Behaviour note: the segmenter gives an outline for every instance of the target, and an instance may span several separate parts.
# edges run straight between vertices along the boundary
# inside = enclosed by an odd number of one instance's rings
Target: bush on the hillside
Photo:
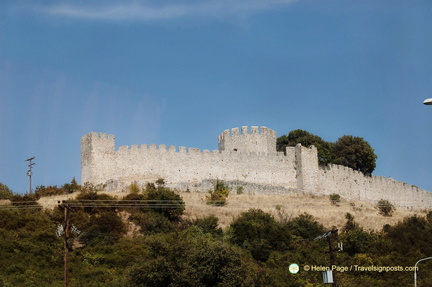
[[[10,202],[11,200],[12,205],[17,206],[30,206],[37,207],[41,208],[37,201],[40,197],[36,194],[33,193],[29,194],[31,193],[23,195],[17,194],[15,194],[10,197]]]
[[[66,192],[63,188],[55,186],[50,186],[38,185],[35,190],[35,194],[40,198],[41,197],[52,196],[57,195],[66,194]]]
[[[0,200],[5,199],[10,199],[12,197],[13,193],[9,188],[9,187],[2,183],[0,183]]]
[[[226,185],[221,181],[217,180],[217,181],[213,190],[209,190],[210,196],[207,197],[207,204],[212,205],[218,206],[222,206],[226,204],[226,200],[230,192],[229,187]]]
[[[65,193],[69,194],[80,190],[81,187],[77,182],[74,176],[70,183],[67,183],[62,186],[62,188],[65,192]]]
[[[346,212],[345,217],[347,220],[347,221],[344,226],[343,229],[344,232],[350,231],[358,229],[361,229],[359,224],[356,221],[355,223],[354,217],[351,213],[347,213]]]
[[[313,239],[325,232],[323,225],[317,222],[313,216],[307,213],[303,213],[296,217],[286,223],[286,225],[291,233],[292,234],[300,237],[304,239]]]
[[[155,212],[159,213],[163,215],[171,221],[179,220],[185,209],[185,204],[181,196],[176,193],[171,189],[165,186],[164,181],[159,179],[156,184],[148,183],[144,192],[145,200],[148,200],[147,204],[148,204],[147,210],[151,210]]]
[[[224,286],[228,287],[243,286],[252,286],[252,284],[247,284],[247,280],[251,273],[250,266],[244,263],[244,256],[238,248],[224,242],[216,241],[200,232],[197,232],[197,227],[192,226],[188,230],[178,233],[154,235],[148,238],[146,242],[147,250],[141,254],[140,259],[127,269],[128,282],[127,286],[196,286],[200,287],[209,286]]]
[[[135,213],[130,216],[129,219],[130,220],[140,227],[140,232],[146,235],[161,233],[168,233],[175,230],[176,226],[175,223],[171,222],[167,217],[160,213],[151,210],[144,213]]]
[[[48,186],[40,185],[36,187],[35,192],[39,198],[41,197],[59,195],[65,194],[69,194],[80,190],[80,186],[76,181],[74,177],[71,182],[65,184],[60,187],[55,186]]]
[[[252,255],[256,260],[263,261],[267,260],[271,251],[282,251],[288,249],[291,239],[291,235],[287,227],[276,221],[271,214],[265,212],[259,209],[251,209],[248,211],[243,213],[231,223],[230,227],[231,235],[231,242],[250,251]]]
[[[329,198],[330,198],[331,203],[338,206],[340,202],[340,198],[341,198],[339,194],[333,193],[334,194],[330,194]]]
[[[380,215],[391,217],[396,209],[393,204],[391,204],[388,200],[382,199],[378,201],[377,206],[378,210]]]
[[[93,245],[103,243],[113,243],[120,239],[124,235],[126,231],[126,227],[121,218],[116,212],[108,211],[97,214],[91,215],[88,225],[82,230],[82,234],[79,238],[79,241],[87,245]]]
[[[214,215],[208,215],[208,216],[200,218],[195,219],[191,224],[195,225],[201,229],[204,233],[208,233],[217,235],[221,235],[222,233],[222,229],[218,227],[218,223],[219,219]]]
[[[97,186],[90,184],[86,184],[80,188],[81,192],[76,196],[75,200],[66,201],[81,209],[88,214],[94,214],[101,213],[109,211],[117,211],[117,203],[118,203],[114,197],[108,194],[102,193],[102,186]]]
[[[138,193],[142,192],[142,188],[140,187],[136,181],[132,182],[128,187],[129,188],[127,188],[130,194],[140,194]]]

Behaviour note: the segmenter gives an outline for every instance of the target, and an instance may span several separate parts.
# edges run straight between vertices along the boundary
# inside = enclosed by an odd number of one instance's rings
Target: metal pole
[[[419,260],[415,263],[414,274],[414,287],[417,287],[417,265],[419,262],[427,260],[432,259],[432,257],[426,257],[428,258],[424,258]]]
[[[69,286],[69,255],[68,257],[69,251],[69,247],[68,243],[70,230],[70,226],[68,210],[68,206],[64,204],[61,205],[64,207],[64,219],[65,223],[64,232],[64,286],[67,287]]]
[[[32,160],[36,158],[34,157],[28,159],[25,161],[29,161],[29,166],[28,164],[29,169],[27,173],[27,174],[29,177],[29,182],[30,188],[29,192],[32,193],[32,166],[36,163],[32,163]]]

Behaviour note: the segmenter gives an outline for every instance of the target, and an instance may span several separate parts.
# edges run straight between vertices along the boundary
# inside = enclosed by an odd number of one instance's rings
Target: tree
[[[208,233],[216,235],[221,235],[222,233],[222,229],[218,227],[218,223],[219,219],[214,215],[209,215],[207,216],[195,219],[191,224],[195,225],[201,229],[204,233]]]
[[[94,214],[90,216],[89,222],[83,231],[82,235],[79,239],[81,243],[88,245],[93,244],[101,244],[113,243],[117,241],[126,233],[126,229],[125,225],[122,221],[121,217],[116,213],[112,211],[106,211],[98,214]]]
[[[374,152],[374,151],[367,141],[366,141],[361,137],[355,137],[350,135],[346,135],[339,138],[337,142],[335,143],[333,148],[334,152],[335,159],[333,163],[346,166],[358,171],[360,171],[365,174],[368,175],[372,173],[376,166],[376,161],[377,157]]]
[[[66,194],[67,193],[72,193],[78,191],[80,189],[80,185],[77,182],[75,178],[74,176],[70,183],[67,183],[62,186],[62,187]]]
[[[295,218],[294,218],[287,223],[287,226],[291,233],[304,239],[314,239],[319,235],[323,234],[325,230],[322,224],[318,223],[313,216],[307,213],[304,213]]]
[[[238,248],[228,244],[227,242],[221,242],[207,236],[201,232],[199,228],[192,225],[189,229],[179,233],[161,234],[149,236],[146,241],[146,250],[137,256],[141,257],[134,264],[127,268],[128,286],[159,286],[163,287],[168,286],[174,287],[181,286],[195,286],[199,287],[212,286],[251,286],[245,284],[249,272],[249,266],[244,263],[243,258],[244,256]]]
[[[327,164],[331,163],[333,159],[332,148],[333,143],[325,141],[320,137],[306,131],[299,129],[291,131],[287,135],[283,135],[277,139],[277,151],[285,151],[287,146],[295,146],[300,143],[302,146],[309,147],[313,145],[317,148],[318,154],[318,159],[321,164]]]
[[[367,141],[360,137],[356,137],[349,135],[341,136],[336,143],[324,141],[321,137],[318,136],[303,130],[298,129],[292,131],[287,135],[283,135],[277,139],[277,151],[285,151],[287,146],[295,146],[299,143],[303,146],[308,147],[313,145],[317,148],[318,156],[318,160],[320,164],[328,164],[332,163],[349,167],[355,170],[360,171],[367,175],[372,173],[376,166],[376,156],[373,150]]]
[[[1,183],[0,184],[0,200],[3,199],[10,199],[12,197],[13,193],[5,184]]]
[[[271,251],[279,250],[278,251],[287,250],[291,241],[291,235],[287,227],[275,220],[272,215],[259,209],[251,209],[248,211],[243,213],[231,223],[230,227],[232,235],[231,238],[231,242],[250,251],[254,259],[261,261],[267,261]]]
[[[183,213],[185,209],[185,204],[181,196],[176,193],[172,190],[164,185],[163,180],[159,179],[157,182],[157,185],[150,183],[147,184],[146,189],[144,193],[146,199],[152,211],[159,213],[163,215],[171,221],[177,221]]]

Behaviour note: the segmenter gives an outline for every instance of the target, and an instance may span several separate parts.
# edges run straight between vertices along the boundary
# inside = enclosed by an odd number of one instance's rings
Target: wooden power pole
[[[334,248],[333,245],[333,236],[337,237],[338,233],[338,229],[334,228],[333,229],[327,232],[326,233],[315,238],[315,240],[319,240],[324,238],[328,238],[329,251],[328,251],[330,259],[330,269],[334,266],[336,265],[336,259],[335,252],[341,250],[339,247]],[[336,275],[336,271],[332,270],[331,269],[332,279],[332,287],[336,287],[337,285]]]
[[[336,265],[335,255],[335,251],[336,251],[340,250],[337,248],[333,248],[333,244],[332,239],[333,234],[335,234],[335,237],[337,237],[338,229],[332,229],[330,235],[326,238],[328,238],[329,247],[330,265],[331,267]],[[336,273],[338,272],[333,272],[333,280],[332,287],[336,287],[337,286]]]
[[[69,244],[70,232],[71,227],[70,222],[69,216],[70,206],[67,204],[63,203],[59,204],[59,208],[60,207],[64,209],[64,225],[63,229],[64,247],[64,285],[65,287],[69,287],[69,254],[70,248]]]

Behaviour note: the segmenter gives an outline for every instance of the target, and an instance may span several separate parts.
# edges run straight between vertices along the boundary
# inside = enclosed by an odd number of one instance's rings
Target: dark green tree
[[[185,209],[185,204],[183,200],[180,195],[176,193],[172,190],[164,185],[163,180],[159,179],[156,185],[151,183],[147,184],[145,191],[144,190],[145,199],[148,200],[149,208],[153,211],[159,213],[163,215],[171,221],[175,221],[179,220]]]
[[[376,161],[377,157],[369,143],[362,138],[349,135],[341,136],[336,143],[324,141],[321,137],[318,136],[303,130],[298,129],[290,132],[286,135],[283,135],[277,139],[277,150],[285,152],[286,146],[296,146],[299,142],[302,146],[309,147],[313,145],[317,148],[318,156],[318,160],[320,164],[328,164],[332,163],[349,167],[355,170],[360,171],[367,175],[372,173],[376,166]]]
[[[159,233],[168,233],[175,230],[177,226],[175,222],[170,221],[164,214],[150,210],[143,213],[139,212],[132,213],[128,219],[133,222],[140,227],[140,231],[144,234],[147,235]]]
[[[370,144],[361,137],[355,137],[350,135],[346,135],[339,138],[337,142],[334,145],[333,149],[335,158],[333,163],[346,166],[358,171],[360,171],[365,174],[368,175],[372,173],[376,166],[376,161],[377,157],[374,152]]]
[[[251,209],[248,211],[243,213],[231,223],[230,230],[232,234],[231,238],[231,242],[250,251],[252,255],[256,260],[263,261],[267,260],[271,251],[280,251],[287,250],[291,241],[291,235],[288,228],[275,220],[271,214],[265,212],[260,209]]]
[[[206,287],[209,286],[245,286],[246,278],[249,272],[247,267],[242,260],[243,256],[238,248],[223,242],[220,242],[202,233],[199,228],[195,226],[191,226],[188,230],[178,233],[151,235],[147,240],[146,244],[147,250],[141,254],[141,258],[133,265],[128,270],[128,286],[159,286],[164,287],[169,286],[173,287],[188,286]]]
[[[65,192],[66,193],[72,193],[80,190],[80,186],[77,182],[74,176],[70,183],[67,183],[62,186],[62,188]]]
[[[25,206],[23,205],[36,207],[43,208],[38,204],[37,200],[40,198],[37,194],[31,193],[29,193],[27,194],[22,195],[18,194],[13,194],[10,198],[12,205],[17,206]]]
[[[200,218],[195,219],[191,224],[195,225],[201,229],[204,233],[208,233],[216,235],[221,235],[222,233],[222,229],[218,227],[218,223],[219,219],[214,215],[208,215],[208,216]]]
[[[90,219],[87,225],[84,229],[81,236],[79,237],[79,241],[84,244],[89,245],[113,243],[120,239],[126,232],[126,228],[121,218],[117,213],[111,211],[107,211],[96,214],[91,215]]]
[[[0,200],[3,199],[10,199],[12,197],[13,193],[9,188],[9,187],[2,183],[0,183]]]
[[[318,154],[318,159],[321,164],[328,164],[332,162],[333,158],[332,147],[333,143],[325,141],[320,137],[306,131],[299,129],[291,131],[287,135],[283,135],[277,139],[277,151],[285,151],[287,146],[295,146],[300,143],[302,146],[309,147],[313,145],[317,148]]]
[[[291,233],[304,239],[313,239],[325,232],[323,225],[317,222],[312,215],[305,213],[294,218],[287,223],[287,226]]]

